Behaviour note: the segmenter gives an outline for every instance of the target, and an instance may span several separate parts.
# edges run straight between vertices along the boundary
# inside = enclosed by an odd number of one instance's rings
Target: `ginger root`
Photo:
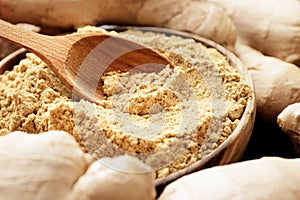
[[[103,158],[95,162],[90,155],[83,153],[76,140],[69,134],[61,131],[50,131],[42,134],[27,134],[23,132],[14,132],[0,138],[0,146],[1,150],[0,163],[1,167],[0,178],[0,199],[7,200],[41,200],[80,200],[116,199],[121,200],[133,199],[132,200],[142,199],[151,200],[155,199],[156,194],[154,180],[155,182],[155,176],[151,169],[140,161],[134,158],[126,156],[122,156],[112,159]],[[113,163],[117,163],[121,166],[123,171],[119,171],[118,167],[113,168]],[[132,173],[141,171],[145,173]]]
[[[72,136],[64,132],[55,131],[51,131],[39,135],[31,134],[26,134],[22,132],[14,132],[0,138],[0,144],[1,152],[0,161],[1,165],[0,180],[0,199],[22,199],[27,200],[42,199],[46,200],[61,199],[67,199],[72,187],[80,176],[84,174],[88,167],[92,163],[92,159],[88,155],[83,153]]]
[[[295,103],[288,106],[278,115],[277,120],[278,125],[281,127],[282,131],[286,133],[291,139],[294,145],[296,151],[300,156],[300,103]]]
[[[128,200],[138,200],[145,199],[154,200],[156,196],[155,185],[155,176],[151,169],[140,161],[135,158],[127,156],[122,156],[117,158],[103,158],[98,161],[93,163],[88,169],[84,176],[80,177],[80,178],[74,186],[73,189],[72,194],[70,199],[75,200],[96,200],[100,199],[107,200],[105,199]]]
[[[266,199],[279,200],[283,199],[296,200],[300,199],[300,193],[299,189],[300,175],[297,171],[300,166],[300,159],[287,159],[275,157],[269,157],[256,160],[246,161],[238,163],[206,169],[183,177],[168,185],[160,196],[159,200],[170,200],[193,199],[220,199],[224,200],[241,199]]]
[[[218,43],[227,46],[225,47],[233,49],[236,39],[236,31],[232,21],[228,16],[224,9],[216,4],[207,2],[186,0],[180,0],[182,1],[174,0],[163,1],[159,0],[146,0],[142,8],[138,12],[137,19],[139,24],[142,25],[159,26],[182,31],[190,32],[213,40]]]
[[[248,68],[253,80],[254,85],[257,104],[257,109],[258,115],[262,117],[263,120],[267,122],[276,123],[277,116],[285,107],[289,105],[300,101],[300,69],[295,65],[283,61],[274,57],[265,56],[260,52],[250,47],[237,42],[236,47],[236,52],[239,57]]]
[[[29,0],[0,0],[0,18],[12,23],[25,22],[30,23],[44,27],[48,27],[66,29],[81,27],[87,25],[116,24],[161,26],[178,30],[182,30],[194,33],[206,37],[230,48],[232,48],[236,39],[236,32],[232,21],[223,8],[213,3],[199,1],[185,0],[178,1],[174,0],[160,1],[162,0],[103,0],[99,1],[95,0],[78,0],[74,1],[62,0],[43,1]]]
[[[209,2],[213,2],[218,4],[223,7],[234,21],[239,39],[244,43],[260,51],[266,55],[276,57],[284,61],[300,65],[300,0],[258,0],[244,1],[222,0],[209,0]]]

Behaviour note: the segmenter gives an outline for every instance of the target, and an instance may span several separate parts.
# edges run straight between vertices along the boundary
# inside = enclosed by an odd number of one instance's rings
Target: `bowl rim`
[[[234,130],[222,143],[209,153],[199,160],[187,167],[174,173],[162,178],[156,179],[155,182],[156,186],[166,185],[175,180],[185,175],[198,171],[206,164],[211,160],[222,152],[238,138],[247,124],[251,124],[250,125],[251,132],[253,128],[254,124],[254,120],[256,113],[256,104],[253,81],[250,74],[245,66],[232,52],[221,45],[209,39],[202,37],[198,35],[186,32],[170,29],[158,27],[150,27],[128,26],[108,25],[98,26],[107,30],[123,31],[121,30],[134,30],[152,32],[160,33],[168,35],[174,35],[185,38],[193,39],[197,42],[199,42],[208,47],[213,47],[224,56],[228,59],[229,63],[244,77],[247,83],[252,89],[251,96],[248,100],[243,114],[237,126]],[[8,55],[0,61],[0,74],[3,74],[5,70],[9,70],[20,60],[25,57],[27,50],[21,48]],[[248,137],[246,145],[247,146],[251,133],[249,133]],[[228,163],[218,163],[221,164],[230,164]]]

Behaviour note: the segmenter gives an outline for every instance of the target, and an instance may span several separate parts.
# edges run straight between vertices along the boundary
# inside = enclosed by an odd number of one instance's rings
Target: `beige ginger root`
[[[276,119],[279,113],[287,106],[293,103],[300,101],[300,70],[297,66],[283,61],[279,59],[273,57],[265,56],[260,52],[238,42],[236,46],[236,51],[239,57],[244,63],[248,68],[253,80],[254,85],[257,104],[257,110],[258,114],[267,122],[276,123]]]
[[[127,156],[123,156],[112,159],[105,158],[95,161],[87,154],[83,153],[77,142],[70,134],[60,131],[51,131],[40,134],[27,134],[23,132],[14,132],[0,138],[0,147],[1,151],[0,162],[1,167],[0,178],[0,200],[41,200],[78,200],[119,199],[117,200],[140,199],[151,200],[155,199],[156,194],[154,181],[155,181],[154,173],[139,160]],[[124,172],[120,172],[113,168],[115,162],[119,164]],[[136,175],[135,171],[144,171]]]
[[[200,1],[182,0],[181,1],[175,0],[162,1],[160,0],[147,0],[139,11],[137,19],[140,25],[144,25],[159,26],[177,30],[185,31],[193,33],[213,40],[218,43],[226,46],[230,48],[234,46],[236,39],[236,33],[235,28],[232,21],[228,16],[224,9],[216,4],[207,2]]]
[[[82,176],[74,186],[71,197],[72,200],[96,200],[100,199],[107,200],[113,199],[118,200],[139,200],[143,199],[148,200],[154,200],[156,196],[155,185],[155,176],[151,168],[135,158],[127,156],[122,156],[117,158],[103,158],[98,161],[93,163],[89,168],[84,176]]]
[[[279,200],[283,199],[296,200],[300,199],[299,183],[300,181],[300,173],[297,172],[300,166],[300,159],[287,159],[276,157],[247,161],[223,166],[215,167],[203,170],[183,177],[168,185],[163,192],[159,199],[160,200],[202,199],[216,199],[229,200],[236,199],[251,200],[255,199],[266,200]]]
[[[0,200],[6,200],[8,199],[13,200],[21,199],[26,200],[38,200],[42,199],[46,200],[61,199],[67,199],[71,190],[73,185],[79,177],[83,175],[92,161],[91,157],[83,153],[72,136],[64,132],[55,131],[51,131],[39,135],[31,134],[26,134],[22,132],[14,132],[0,138],[0,147],[1,151],[0,162],[1,167],[0,178]]]
[[[178,0],[168,0],[164,1],[158,0],[103,0],[99,1],[95,0],[76,0],[74,1],[62,0],[42,1],[30,0],[0,0],[0,18],[13,23],[25,22],[46,27],[51,27],[67,29],[74,27],[79,27],[87,25],[115,24],[138,25],[145,25],[158,26],[187,31],[206,37],[229,47],[233,47],[236,37],[235,28],[232,21],[223,8],[213,3],[209,3],[200,1],[186,0],[176,1]]]
[[[295,149],[300,156],[300,103],[298,102],[299,103],[295,103],[288,106],[278,115],[277,122],[280,127],[281,127],[282,131],[286,133],[291,139],[294,145]]]
[[[223,0],[209,0],[209,2],[214,2],[225,8],[228,13],[232,18],[236,27],[238,37],[246,44],[260,51],[266,55],[276,57],[284,61],[300,65],[300,0],[251,0],[245,1]]]

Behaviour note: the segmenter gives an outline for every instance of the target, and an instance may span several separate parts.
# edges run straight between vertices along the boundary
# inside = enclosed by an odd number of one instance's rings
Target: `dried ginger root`
[[[92,163],[92,159],[79,148],[77,143],[72,136],[66,133],[57,131],[52,131],[38,135],[32,134],[26,134],[22,132],[14,132],[0,138],[0,144],[1,152],[0,161],[1,165],[0,180],[0,199],[52,199],[67,199],[72,186],[80,176],[84,174],[89,165]]]
[[[232,19],[236,27],[238,41],[235,47],[235,52],[248,68],[254,82],[257,104],[258,115],[266,122],[276,123],[276,119],[278,115],[286,106],[300,101],[300,70],[296,64],[300,65],[300,14],[300,1],[296,0],[281,1],[277,0],[247,1],[240,2],[231,0],[209,0],[209,2],[216,3],[224,8]]]
[[[93,163],[88,169],[84,176],[81,176],[74,186],[70,198],[72,200],[92,200],[107,199],[128,200],[126,199],[135,200],[154,200],[156,196],[155,185],[155,178],[154,173],[151,173],[151,168],[147,166],[140,161],[135,158],[127,156],[121,156],[117,158],[103,158],[98,161]]]
[[[137,159],[126,156],[123,156],[112,159],[105,158],[95,161],[87,154],[83,153],[78,144],[70,134],[60,131],[51,131],[40,134],[27,134],[23,132],[13,132],[5,136],[0,137],[0,146],[1,152],[0,161],[1,165],[0,180],[0,200],[41,200],[78,200],[118,199],[123,200],[130,199],[135,200],[144,199],[154,200],[156,195],[154,182],[155,180],[154,174],[147,166]],[[123,167],[121,172],[112,167],[113,163],[117,163]],[[131,173],[134,171],[147,171],[144,173]]]
[[[276,57],[284,61],[300,65],[300,0],[257,0],[245,1],[223,0],[208,0],[211,2],[217,3],[225,9],[234,22],[239,39],[244,43],[260,51],[266,55]]]
[[[144,25],[159,26],[182,31],[190,32],[213,40],[218,43],[223,45],[230,49],[233,49],[236,39],[236,31],[232,21],[228,16],[224,9],[216,4],[202,1],[180,0],[182,1],[174,0],[163,1],[159,0],[147,0],[139,11],[137,19],[140,25]]]
[[[294,145],[295,149],[300,156],[300,103],[298,102],[299,103],[295,103],[288,106],[278,115],[277,120],[278,125],[281,127],[282,131],[286,133],[291,139]]]
[[[74,1],[60,0],[45,1],[27,0],[0,0],[0,18],[13,23],[24,22],[30,23],[44,27],[48,27],[66,29],[88,25],[115,24],[144,25],[158,26],[187,31],[206,37],[230,48],[232,48],[236,39],[236,32],[232,21],[224,10],[219,6],[213,3],[209,3],[201,1],[183,0],[179,1],[175,0],[169,0],[165,1],[157,0],[103,0],[99,1],[95,0],[78,0]]]
[[[257,104],[257,111],[259,116],[261,116],[264,121],[272,123],[276,123],[276,119],[278,115],[285,107],[289,105],[300,101],[300,70],[297,66],[287,62],[281,60],[274,57],[265,56],[260,52],[250,47],[237,42],[236,47],[236,52],[239,57],[248,68],[253,80],[254,85]]]
[[[266,200],[270,199],[275,200],[287,199],[292,200],[296,200],[300,199],[300,192],[298,187],[300,180],[300,174],[297,172],[300,166],[300,159],[287,159],[276,157],[271,157],[237,163],[224,166],[219,166],[199,171],[183,177],[168,185],[163,192],[159,199],[160,200],[202,199],[219,199],[226,200],[239,199],[248,200],[257,199]]]

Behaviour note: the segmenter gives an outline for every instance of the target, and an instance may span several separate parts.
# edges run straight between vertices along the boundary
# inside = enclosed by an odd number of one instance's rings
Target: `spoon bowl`
[[[21,46],[40,57],[57,75],[63,82],[67,86],[78,96],[89,101],[94,102],[103,97],[103,92],[101,78],[102,74],[112,70],[121,71],[127,71],[147,64],[146,71],[157,71],[162,69],[166,66],[174,67],[174,65],[164,56],[155,50],[147,46],[106,33],[75,33],[62,36],[49,36],[27,31],[17,27],[0,19],[0,37],[1,37]]]

